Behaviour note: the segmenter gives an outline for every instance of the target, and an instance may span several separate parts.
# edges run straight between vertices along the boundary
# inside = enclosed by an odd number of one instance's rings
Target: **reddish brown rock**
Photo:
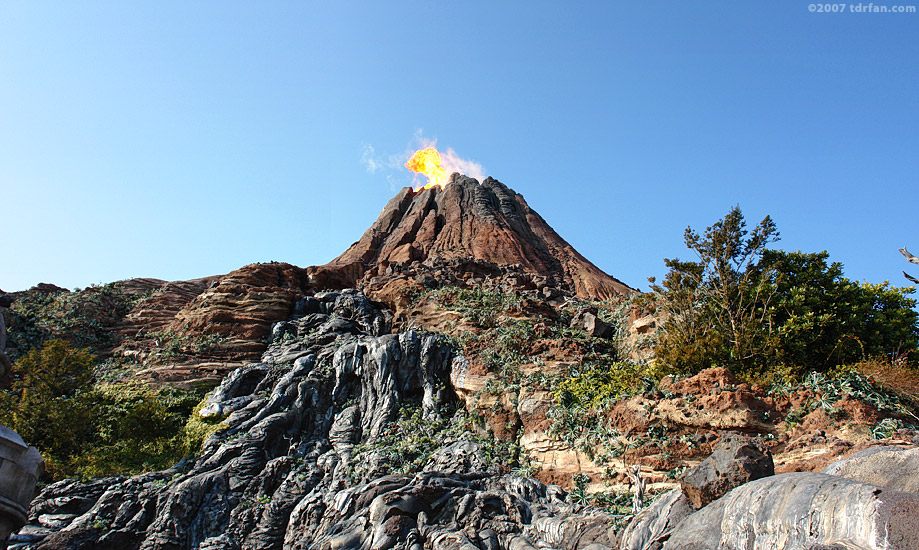
[[[443,190],[438,188],[416,192],[410,188],[403,189],[387,205],[376,222],[348,250],[327,265],[311,269],[312,278],[334,281],[344,286],[357,285],[358,278],[384,264],[430,263],[462,259],[474,259],[502,266],[519,266],[526,273],[557,277],[567,290],[581,297],[604,300],[633,293],[633,289],[602,271],[576,251],[527,205],[523,197],[491,177],[479,184],[476,180],[455,174]]]
[[[249,344],[264,344],[272,323],[289,317],[298,298],[310,289],[309,277],[305,269],[285,263],[269,263],[265,264],[251,264],[218,278],[210,287],[198,295],[177,313],[169,328],[178,333],[212,334],[237,339]],[[258,352],[264,350],[264,345],[243,346]]]

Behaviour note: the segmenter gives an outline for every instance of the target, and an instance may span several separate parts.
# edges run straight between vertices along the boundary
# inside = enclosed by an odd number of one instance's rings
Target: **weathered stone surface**
[[[896,447],[885,446],[870,448],[857,453],[850,457],[832,464],[822,471],[827,474],[848,478],[864,483],[905,492],[919,493],[919,448],[907,449]]]
[[[687,471],[681,478],[681,488],[695,509],[699,509],[725,494],[732,489],[750,481],[775,474],[771,453],[761,440],[735,435],[726,435],[719,441],[712,454],[695,467]]]
[[[36,449],[27,445],[17,433],[5,426],[0,425],[0,545],[4,545],[10,534],[25,524],[29,505],[33,497],[38,477],[44,472],[44,461]]]
[[[448,385],[455,354],[435,336],[408,332],[388,334],[390,317],[358,292],[320,292],[296,308],[301,312],[274,328],[272,342],[260,361],[227,376],[209,400],[226,427],[206,440],[199,457],[171,469],[128,478],[108,478],[85,483],[66,481],[48,486],[35,501],[27,530],[42,542],[24,542],[26,548],[73,548],[254,550],[358,547],[388,549],[453,548],[614,547],[607,515],[567,503],[561,491],[533,480],[503,474],[487,460],[479,445],[463,438],[435,452],[419,474],[383,475],[380,452],[355,453],[356,446],[371,449],[407,401],[417,400],[423,417],[436,421],[444,407],[457,399]]]
[[[573,319],[571,324],[572,328],[579,328],[586,331],[590,336],[600,338],[608,338],[614,336],[614,330],[612,326],[602,320],[597,316],[596,311],[586,311],[579,314]]]
[[[219,382],[223,375],[258,358],[265,350],[272,324],[288,318],[296,309],[297,302],[312,291],[307,270],[289,264],[273,262],[247,265],[228,274],[187,281],[165,282],[152,279],[132,279],[122,283],[127,288],[151,291],[152,295],[139,303],[126,315],[121,333],[126,337],[115,353],[134,359],[146,367],[136,376],[155,383],[175,383],[196,380]],[[189,349],[180,349],[164,357],[161,352],[171,339],[179,338],[188,343]],[[195,343],[210,342],[203,349]]]
[[[5,353],[6,348],[7,336],[5,321],[3,311],[0,309],[0,378],[4,377],[11,371],[11,361]]]
[[[303,268],[283,263],[250,264],[220,277],[179,311],[168,327],[177,333],[212,334],[238,341],[239,353],[250,352],[249,358],[254,358],[265,349],[262,342],[268,335],[272,323],[288,318],[293,312],[296,301],[310,289],[306,272]]]
[[[866,550],[913,550],[919,547],[919,495],[880,488],[844,478],[818,473],[787,473],[752,481],[735,489],[720,499],[688,517],[676,527],[663,550],[692,550],[707,549],[734,550],[792,550],[818,548],[836,548]]]
[[[657,499],[654,504],[637,514],[630,522],[624,530],[620,538],[619,546],[620,550],[659,550],[677,525],[685,518],[695,511],[683,492],[676,488]]]
[[[389,202],[377,220],[354,245],[329,264],[310,270],[315,278],[336,279],[328,273],[340,271],[339,278],[346,279],[345,274],[360,277],[377,266],[430,260],[477,259],[501,265],[519,265],[527,272],[540,275],[558,274],[573,293],[579,296],[597,299],[608,299],[633,293],[631,288],[606,274],[577,252],[528,206],[523,197],[496,180],[489,178],[482,182],[454,173],[447,187],[415,192],[412,188],[404,188]],[[349,283],[356,284],[357,277]]]

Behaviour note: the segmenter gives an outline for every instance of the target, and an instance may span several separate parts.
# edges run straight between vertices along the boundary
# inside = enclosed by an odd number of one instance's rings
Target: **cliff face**
[[[605,273],[581,255],[554,231],[526,202],[523,197],[495,179],[488,178],[480,184],[474,179],[455,174],[445,189],[436,188],[417,192],[410,188],[402,189],[387,205],[375,223],[344,253],[324,267],[328,271],[348,270],[353,275],[362,276],[376,268],[393,264],[410,264],[415,262],[432,264],[472,259],[503,266],[518,266],[530,274],[558,278],[566,289],[579,297],[604,300],[634,293],[633,289]]]
[[[919,452],[899,449],[919,443],[919,430],[899,428],[879,451],[874,437],[897,412],[889,402],[850,380],[850,395],[814,383],[776,392],[741,382],[724,369],[709,369],[689,378],[666,377],[651,388],[640,383],[645,368],[623,360],[659,322],[651,315],[632,323],[630,337],[612,325],[627,322],[629,288],[584,259],[514,192],[491,178],[482,183],[455,175],[446,190],[400,191],[359,241],[328,265],[303,268],[281,263],[251,264],[225,275],[180,282],[138,279],[72,293],[49,284],[0,300],[0,312],[13,321],[18,353],[45,337],[83,338],[102,356],[137,360],[118,375],[176,385],[210,381],[217,387],[193,414],[194,430],[214,429],[195,455],[164,471],[50,484],[33,502],[28,523],[11,542],[19,549],[249,550],[359,548],[410,550],[568,548],[583,550],[698,548],[849,548],[915,550]],[[753,480],[749,448],[757,448],[768,478]],[[854,454],[851,464],[831,466],[825,474],[793,472],[816,470],[845,454]],[[763,438],[731,446],[737,432]],[[634,515],[663,490],[673,490]]]
[[[291,320],[277,326],[275,337],[260,362],[238,369],[224,379],[202,412],[223,420],[218,431],[207,439],[198,456],[164,471],[145,473],[131,478],[107,477],[84,483],[69,479],[47,486],[33,503],[29,524],[14,542],[25,541],[24,547],[46,550],[68,548],[167,550],[289,550],[355,548],[414,550],[426,548],[585,548],[591,543],[612,546],[608,515],[567,502],[561,489],[505,472],[491,457],[501,451],[489,437],[475,436],[475,422],[458,410],[449,380],[456,353],[436,335],[413,332],[389,333],[390,316],[357,291],[321,292],[303,301]],[[414,410],[417,423],[398,428],[405,410]],[[414,442],[397,452],[400,439]],[[434,440],[437,448],[424,450]]]

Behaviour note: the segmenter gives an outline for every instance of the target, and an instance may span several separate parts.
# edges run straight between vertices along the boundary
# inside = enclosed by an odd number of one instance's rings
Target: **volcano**
[[[500,270],[509,268],[552,281],[562,290],[583,298],[605,300],[634,293],[634,289],[605,273],[579,253],[553,230],[538,213],[531,209],[522,196],[500,182],[490,177],[481,182],[454,172],[446,186],[419,190],[405,188],[389,201],[376,221],[357,242],[328,264],[313,269],[319,280],[334,273],[339,286],[354,286],[359,280],[383,273],[392,266],[414,265],[453,267],[470,260],[495,266]]]
[[[264,351],[274,323],[287,319],[295,311],[300,298],[325,290],[356,288],[399,314],[415,292],[441,286],[488,289],[505,293],[517,293],[559,305],[571,296],[599,300],[619,299],[636,291],[596,267],[556,233],[517,193],[491,177],[481,182],[454,172],[445,186],[421,190],[405,188],[393,197],[361,238],[328,264],[304,268],[284,263],[250,264],[227,274],[186,281],[169,282],[153,279],[135,279],[119,283],[126,297],[150,296],[140,300],[124,318],[95,320],[119,334],[120,345],[94,350],[104,356],[112,354],[128,357],[148,367],[140,376],[158,383],[204,380],[215,382],[234,369],[258,358]],[[66,293],[66,289],[40,287],[19,294],[47,292]],[[167,344],[173,351],[166,355],[161,351]],[[86,300],[95,300],[89,291]]]

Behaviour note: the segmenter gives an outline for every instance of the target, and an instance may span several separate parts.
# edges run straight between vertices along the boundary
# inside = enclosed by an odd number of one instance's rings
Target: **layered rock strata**
[[[495,179],[487,178],[482,182],[454,173],[447,187],[418,191],[408,188],[402,190],[389,202],[377,220],[356,243],[329,264],[313,270],[314,277],[335,272],[343,279],[356,279],[391,264],[434,263],[456,260],[479,260],[501,266],[519,266],[529,274],[559,277],[565,288],[580,297],[603,300],[634,293],[633,289],[602,271],[580,254],[554,231],[526,202],[523,197]]]
[[[420,473],[381,475],[381,453],[356,451],[373,447],[406,402],[418,402],[424,417],[434,421],[455,398],[448,382],[455,352],[434,335],[411,332],[388,333],[391,318],[358,292],[344,291],[303,298],[293,319],[275,326],[272,343],[260,362],[236,370],[213,394],[206,413],[223,417],[224,428],[207,439],[199,456],[166,471],[80,483],[69,480],[47,486],[32,505],[30,524],[13,539],[19,548],[71,548],[167,550],[192,549],[213,550],[331,548],[529,548],[534,547],[613,548],[607,515],[569,504],[561,489],[502,472],[486,458],[478,443],[461,438],[434,454]]]

